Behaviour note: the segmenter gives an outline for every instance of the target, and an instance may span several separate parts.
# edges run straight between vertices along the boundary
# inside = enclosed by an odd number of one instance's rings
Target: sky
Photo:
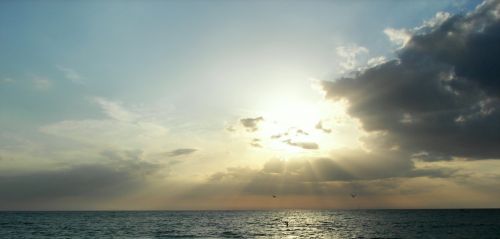
[[[230,1],[226,0],[206,1],[34,1],[0,1],[0,210],[157,210],[327,208],[479,208],[500,207],[500,60],[500,1],[341,1]]]

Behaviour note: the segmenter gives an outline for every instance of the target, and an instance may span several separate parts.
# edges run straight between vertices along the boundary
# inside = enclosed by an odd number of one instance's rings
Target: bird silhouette
[[[357,195],[358,194],[352,193],[350,194],[352,198],[355,198]]]
[[[273,198],[276,198],[276,195],[272,195]]]

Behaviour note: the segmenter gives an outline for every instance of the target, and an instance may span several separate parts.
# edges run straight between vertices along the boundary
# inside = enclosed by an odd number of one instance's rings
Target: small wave
[[[221,233],[222,238],[223,237],[236,238],[243,238],[243,235],[230,231],[225,231]]]

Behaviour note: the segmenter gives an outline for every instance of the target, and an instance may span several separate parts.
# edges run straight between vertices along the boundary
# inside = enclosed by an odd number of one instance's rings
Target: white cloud
[[[414,34],[423,33],[431,31],[442,24],[444,22],[452,15],[447,12],[438,12],[434,17],[428,20],[424,21],[422,25],[420,26],[408,29],[404,28],[401,29],[387,28],[383,31],[388,37],[390,41],[394,43],[400,47],[404,47],[409,41]]]
[[[367,63],[367,67],[373,67],[384,63],[388,60],[383,56],[379,56],[379,57],[370,58]]]
[[[428,20],[424,21],[423,25],[414,29],[419,30],[424,28],[428,28],[432,29],[438,26],[439,26],[448,19],[450,18],[451,14],[447,12],[437,12],[435,16],[432,18]]]
[[[402,29],[386,28],[383,32],[387,35],[390,41],[394,43],[400,47],[404,47],[410,39],[412,34],[410,30],[406,29]]]
[[[83,84],[83,77],[79,74],[73,69],[69,68],[60,65],[56,65],[57,69],[61,71],[64,74],[65,78],[77,84]]]
[[[336,48],[336,52],[338,56],[339,56],[344,59],[343,60],[339,65],[343,68],[344,71],[350,71],[355,69],[358,65],[359,61],[359,57],[363,55],[367,55],[369,52],[367,48],[355,45],[351,45],[349,46],[341,46]]]

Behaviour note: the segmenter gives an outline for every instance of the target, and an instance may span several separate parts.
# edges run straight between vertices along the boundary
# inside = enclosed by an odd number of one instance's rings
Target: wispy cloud
[[[118,102],[111,101],[107,99],[99,97],[94,97],[93,100],[102,108],[103,112],[111,118],[119,121],[132,122],[138,118],[138,115],[128,110],[127,110]]]
[[[7,77],[2,79],[1,78],[0,82],[5,83],[13,83],[15,80],[11,78]]]
[[[47,90],[51,88],[53,84],[52,81],[45,77],[37,76],[33,76],[32,81],[34,87],[38,90]]]
[[[66,79],[69,80],[74,83],[79,84],[84,84],[83,79],[83,77],[73,69],[59,65],[56,65],[56,68],[63,73]]]
[[[94,145],[113,145],[121,148],[126,147],[143,147],[157,145],[161,143],[165,138],[168,131],[166,127],[154,120],[148,118],[144,118],[138,113],[124,107],[121,103],[100,97],[96,97],[91,100],[98,105],[107,117],[102,119],[65,120],[40,127],[41,132],[75,140],[81,142]]]
[[[179,156],[188,155],[193,153],[197,151],[198,151],[198,149],[192,148],[180,148],[167,152],[166,155],[168,155],[170,157],[175,157]]]

